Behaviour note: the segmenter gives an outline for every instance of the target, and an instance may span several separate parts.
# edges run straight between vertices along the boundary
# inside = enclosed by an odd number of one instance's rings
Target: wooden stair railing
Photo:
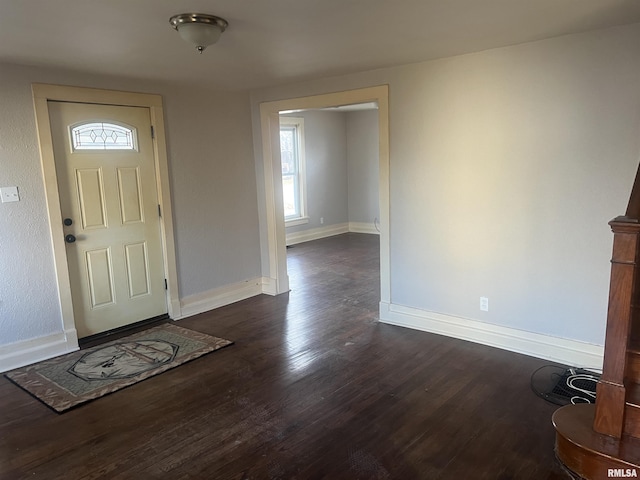
[[[603,370],[601,378],[596,387],[596,405],[568,405],[555,412],[553,420],[556,431],[556,453],[559,460],[570,470],[584,479],[600,479],[618,475],[640,478],[640,170],[639,166],[625,215],[616,218],[609,223],[614,234]]]

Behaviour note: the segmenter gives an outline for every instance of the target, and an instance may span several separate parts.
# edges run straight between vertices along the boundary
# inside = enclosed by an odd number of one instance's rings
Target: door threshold
[[[131,334],[139,332],[164,323],[167,323],[171,320],[168,314],[162,314],[164,315],[157,316],[107,331],[81,338],[78,341],[80,349],[85,349],[127,336]]]

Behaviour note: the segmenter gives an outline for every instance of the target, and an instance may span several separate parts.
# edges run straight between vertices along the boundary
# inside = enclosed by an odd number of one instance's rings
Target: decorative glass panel
[[[74,151],[81,150],[137,150],[137,141],[135,128],[125,126],[106,122],[93,122],[75,126],[71,128],[71,138]]]

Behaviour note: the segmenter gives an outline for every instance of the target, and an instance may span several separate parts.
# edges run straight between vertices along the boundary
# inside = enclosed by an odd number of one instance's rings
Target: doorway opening
[[[291,290],[306,290],[302,283],[311,269],[319,274],[329,261],[335,273],[343,272],[335,278],[350,277],[353,283],[372,283],[359,287],[362,293],[372,288],[379,302],[379,264],[376,268],[375,282],[363,277],[352,277],[348,270],[363,262],[370,265],[369,257],[373,248],[379,263],[379,239],[356,238],[360,236],[379,236],[379,172],[378,106],[376,101],[335,107],[280,112],[280,147],[282,171],[283,199],[287,252],[287,271]],[[324,261],[314,253],[321,248]],[[342,258],[341,263],[331,262],[332,258]],[[341,237],[326,241],[318,241],[330,237]],[[361,260],[354,260],[362,254]]]
[[[263,249],[268,252],[268,267],[264,292],[276,295],[289,291],[289,283],[286,252],[287,238],[283,192],[283,175],[280,146],[280,112],[294,113],[315,110],[343,108],[347,105],[366,104],[377,104],[378,136],[378,199],[379,216],[377,221],[371,222],[380,236],[380,303],[388,303],[390,298],[389,249],[389,137],[388,102],[388,86],[379,86],[336,93],[271,102],[261,103],[260,108],[264,175],[267,236]],[[315,220],[321,226],[327,220],[324,215],[315,215]],[[346,228],[348,232],[349,220],[347,215]]]
[[[287,246],[348,232],[379,234],[379,171],[378,106],[376,101],[335,107],[280,112],[280,154],[282,170],[282,190]]]

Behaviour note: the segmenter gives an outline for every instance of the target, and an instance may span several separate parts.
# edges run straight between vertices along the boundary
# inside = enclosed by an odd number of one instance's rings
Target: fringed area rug
[[[81,404],[116,391],[163,372],[206,354],[232,344],[231,341],[169,324],[165,324],[104,344],[75,352],[5,373],[6,377],[57,412],[61,413]]]

